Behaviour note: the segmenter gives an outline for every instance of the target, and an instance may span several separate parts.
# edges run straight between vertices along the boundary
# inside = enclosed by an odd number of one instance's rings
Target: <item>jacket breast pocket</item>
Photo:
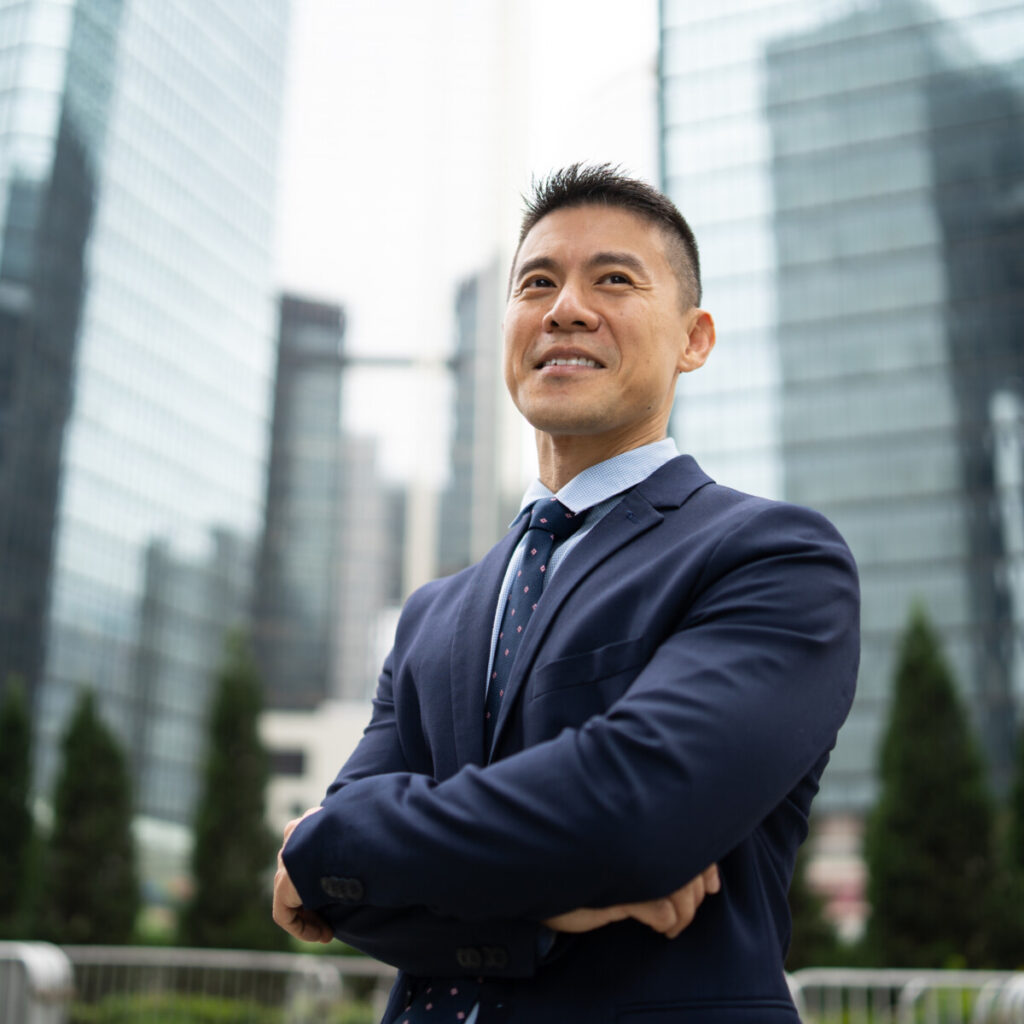
[[[599,698],[604,705],[620,696],[651,657],[646,637],[639,637],[620,641],[580,653],[553,660],[535,669],[532,675],[530,691],[531,701],[555,695],[572,697],[589,695]]]

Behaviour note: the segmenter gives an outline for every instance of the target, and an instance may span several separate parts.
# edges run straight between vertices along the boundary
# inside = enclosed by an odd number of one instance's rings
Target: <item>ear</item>
[[[684,373],[691,372],[703,366],[714,347],[716,337],[713,317],[706,311],[694,308],[687,314],[689,326],[684,345],[677,364],[679,371]]]

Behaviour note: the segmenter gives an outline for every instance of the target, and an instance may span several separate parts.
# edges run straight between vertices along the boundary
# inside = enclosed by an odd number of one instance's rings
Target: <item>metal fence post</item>
[[[73,974],[71,962],[59,947],[43,942],[0,942],[0,1024],[63,1024],[67,1019],[67,1009],[73,993]]]

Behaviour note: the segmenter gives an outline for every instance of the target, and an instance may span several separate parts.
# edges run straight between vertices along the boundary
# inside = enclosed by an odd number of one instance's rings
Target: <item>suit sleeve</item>
[[[377,959],[415,974],[427,976],[496,975],[504,978],[531,976],[535,971],[545,942],[537,923],[524,919],[465,921],[435,912],[423,906],[379,907],[357,902],[345,902],[325,892],[321,877],[304,877],[297,872],[293,876],[306,906],[316,910],[330,924],[336,937]],[[330,793],[340,792],[356,781],[382,775],[409,772],[395,731],[391,676],[391,656],[385,662],[374,701],[372,717],[363,737],[330,789]],[[345,893],[346,885],[337,885],[337,875],[327,875],[337,892]],[[285,859],[292,873],[290,856]]]
[[[293,833],[284,857],[301,875],[345,874],[365,881],[364,903],[383,908],[420,907],[470,923],[491,920],[537,920],[581,906],[601,906],[664,896],[725,855],[752,832],[829,750],[852,701],[858,656],[858,588],[852,556],[832,526],[815,512],[770,504],[728,530],[711,551],[692,593],[682,600],[677,624],[619,700],[580,727],[485,767],[469,765],[444,781],[400,771],[358,779],[327,797],[324,812],[304,821]]]

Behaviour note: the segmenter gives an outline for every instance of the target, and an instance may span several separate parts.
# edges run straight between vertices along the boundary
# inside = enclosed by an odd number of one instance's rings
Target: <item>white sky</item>
[[[436,357],[451,349],[455,282],[483,266],[514,233],[520,198],[531,176],[575,160],[611,160],[655,182],[657,0],[416,0],[294,0],[281,170],[278,281],[290,290],[343,303],[348,315],[348,351]],[[385,469],[390,476],[444,475],[449,390],[442,373],[423,368],[415,371],[353,371],[345,398],[347,428],[382,436]]]
[[[280,180],[278,281],[284,288],[342,303],[348,316],[347,345],[351,352],[403,355],[435,360],[451,349],[455,283],[490,261],[515,233],[520,195],[533,175],[576,160],[608,160],[657,182],[656,88],[657,0],[294,0]],[[384,468],[389,476],[437,482],[446,472],[449,388],[443,372],[425,366],[413,371],[351,371],[343,411],[347,430],[381,437]],[[992,0],[932,0],[946,15],[957,19],[970,44],[989,59],[1007,59],[1021,44],[1000,37],[998,18],[977,17],[979,8],[999,7]],[[734,36],[721,36],[720,43],[743,47],[743,25]],[[860,0],[831,0],[836,9]]]

